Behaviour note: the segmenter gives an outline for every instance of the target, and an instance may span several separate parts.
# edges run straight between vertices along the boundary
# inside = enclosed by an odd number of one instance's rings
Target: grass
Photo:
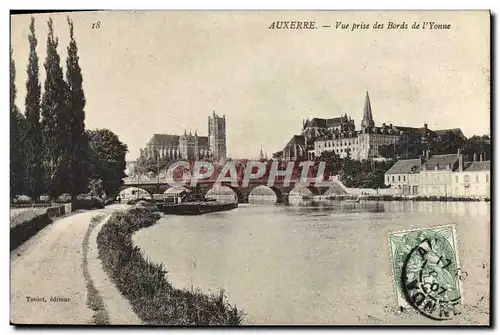
[[[92,324],[101,325],[109,325],[109,315],[105,308],[104,303],[102,297],[100,293],[96,288],[90,275],[88,268],[88,254],[89,238],[91,233],[96,226],[104,219],[105,215],[97,215],[91,218],[91,223],[85,234],[84,239],[82,245],[83,253],[83,257],[82,268],[87,287],[87,306],[95,312],[92,319]]]
[[[135,312],[143,322],[149,325],[181,325],[188,326],[211,325],[241,325],[243,321],[243,312],[228,303],[224,291],[214,294],[207,295],[198,290],[176,289],[168,282],[163,264],[154,263],[145,258],[139,248],[133,245],[131,237],[132,233],[138,230],[155,224],[159,218],[158,214],[147,208],[134,208],[126,212],[116,212],[99,233],[97,238],[98,252],[105,270],[120,291],[130,302]]]
[[[22,224],[31,220],[46,213],[47,208],[23,208],[21,209],[11,209],[10,212],[10,228],[12,228]]]

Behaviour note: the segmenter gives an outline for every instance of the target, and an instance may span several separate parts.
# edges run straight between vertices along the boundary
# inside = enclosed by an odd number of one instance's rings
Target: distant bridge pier
[[[289,194],[284,192],[280,194],[282,195],[277,196],[277,200],[276,203],[279,204],[288,204],[289,202]]]

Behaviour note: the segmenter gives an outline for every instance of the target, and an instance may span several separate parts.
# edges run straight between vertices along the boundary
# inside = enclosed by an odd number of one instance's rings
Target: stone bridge
[[[273,185],[268,187],[273,191],[277,198],[278,202],[282,202],[288,194],[296,187],[300,195],[300,190],[307,189],[314,195],[323,195],[326,191],[330,194],[347,194],[344,185],[337,181],[316,183],[314,179],[307,180],[308,186],[293,179],[287,186],[278,179]],[[162,194],[168,189],[173,187],[165,181],[159,180],[135,180],[131,178],[126,178],[123,183],[118,192],[128,188],[139,188],[144,190],[152,196],[155,194]],[[257,186],[267,186],[268,182],[267,178],[263,179],[250,179],[248,186],[242,186],[240,181],[236,187],[227,182],[222,182],[219,186],[226,186],[233,190],[237,196],[240,203],[247,202],[250,194]],[[199,194],[204,195],[216,185],[216,180],[204,179],[206,180],[199,180],[196,187],[192,187],[188,184],[184,186],[189,189],[196,190]],[[119,194],[117,193],[115,197]]]

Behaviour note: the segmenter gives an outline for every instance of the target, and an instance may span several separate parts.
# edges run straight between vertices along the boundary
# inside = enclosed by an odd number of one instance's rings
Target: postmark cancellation
[[[446,320],[459,313],[458,306],[461,302],[462,291],[459,274],[460,269],[456,239],[456,230],[454,225],[441,226],[394,232],[389,233],[389,238],[392,268],[398,307],[415,309],[420,313],[432,319],[439,320]]]

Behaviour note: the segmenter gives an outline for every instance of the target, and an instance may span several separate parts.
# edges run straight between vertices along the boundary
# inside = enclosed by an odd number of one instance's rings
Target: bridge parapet
[[[319,184],[314,178],[310,178],[304,181],[298,179],[294,180],[292,179],[288,185],[285,184],[283,178],[275,180],[274,185],[268,185],[267,177],[266,178],[250,179],[247,186],[243,186],[241,181],[237,183],[237,186],[233,186],[230,182],[219,182],[214,179],[201,179],[196,184],[196,188],[200,193],[205,194],[216,185],[225,186],[230,187],[236,194],[240,202],[246,202],[252,190],[259,186],[269,186],[274,192],[278,199],[282,199],[285,194],[289,194],[294,188],[303,186],[311,190],[313,195],[321,195],[326,193],[329,189],[333,188],[338,189],[340,193],[344,193],[343,187],[339,186],[339,182],[333,181],[323,181]],[[171,185],[166,181],[156,179],[140,180],[128,178],[121,187],[119,191],[131,187],[137,187],[145,190],[151,195],[165,192],[168,188],[180,185]],[[188,182],[185,187],[190,188],[191,186]]]

